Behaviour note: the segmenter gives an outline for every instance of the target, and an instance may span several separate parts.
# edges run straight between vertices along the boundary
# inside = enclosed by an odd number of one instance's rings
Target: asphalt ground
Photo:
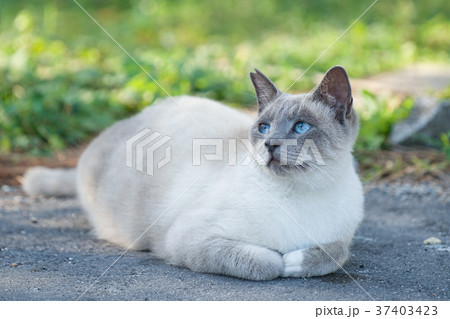
[[[390,184],[366,185],[366,217],[354,238],[351,250],[351,257],[344,267],[348,274],[341,270],[327,276],[304,279],[278,279],[266,282],[254,282],[223,276],[199,273],[166,264],[152,256],[150,252],[128,251],[119,259],[124,250],[97,239],[91,234],[89,225],[76,199],[70,198],[54,198],[28,197],[17,188],[5,186],[0,190],[0,300],[248,300],[400,300],[450,300],[450,251],[449,247],[450,205],[448,184]],[[441,239],[441,244],[427,245],[423,243],[429,236]]]

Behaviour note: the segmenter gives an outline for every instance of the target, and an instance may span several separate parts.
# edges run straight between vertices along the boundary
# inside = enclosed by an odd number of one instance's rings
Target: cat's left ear
[[[275,101],[275,100],[281,93],[276,86],[272,83],[270,79],[257,69],[255,69],[256,73],[251,72],[250,75],[251,80],[255,89],[256,95],[257,97],[259,113],[263,112],[265,108]]]
[[[334,109],[336,113],[336,119],[342,123],[343,123],[345,118],[351,117],[351,113],[353,100],[349,79],[347,73],[343,67],[339,66],[335,66],[328,70],[323,79],[314,93],[314,98],[320,100]]]

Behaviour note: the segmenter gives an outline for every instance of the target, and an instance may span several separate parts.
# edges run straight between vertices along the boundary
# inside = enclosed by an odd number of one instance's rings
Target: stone
[[[442,134],[450,131],[450,99],[440,101],[432,97],[422,97],[417,99],[410,114],[406,119],[395,124],[390,135],[390,143],[408,146],[417,145],[435,147],[437,146]]]
[[[435,237],[431,237],[427,239],[422,242],[426,245],[440,245],[442,243],[440,239]]]

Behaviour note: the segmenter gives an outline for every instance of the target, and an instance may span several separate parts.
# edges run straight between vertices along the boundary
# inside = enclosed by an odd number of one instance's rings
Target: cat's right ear
[[[258,111],[259,113],[263,112],[265,108],[275,101],[275,100],[281,93],[268,77],[265,76],[262,72],[255,68],[255,73],[251,72],[250,75],[251,80],[255,89],[256,94],[258,103]]]
[[[347,73],[343,67],[339,66],[334,66],[328,70],[323,79],[313,94],[313,98],[323,102],[332,108],[336,113],[336,118],[340,123],[344,123],[345,118],[350,118],[352,113],[352,103],[353,101],[351,87]]]

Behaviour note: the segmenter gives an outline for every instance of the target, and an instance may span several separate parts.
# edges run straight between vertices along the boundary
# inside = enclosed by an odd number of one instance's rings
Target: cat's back
[[[150,130],[172,138],[174,143],[183,148],[187,145],[192,145],[192,139],[199,138],[247,138],[249,128],[253,122],[252,118],[246,114],[223,104],[209,99],[189,96],[180,96],[167,98],[160,102],[147,107],[139,113],[129,118],[117,122],[102,132],[98,137],[93,140],[84,153],[82,158],[90,157],[90,162],[93,157],[105,157],[120,149],[125,150],[126,142],[144,130]]]
[[[171,146],[174,151],[172,155],[172,162],[181,162],[188,158],[192,158],[192,140],[205,138],[214,139],[247,138],[249,128],[253,122],[251,117],[237,110],[215,101],[209,99],[189,96],[180,96],[167,98],[160,102],[149,106],[139,113],[129,118],[117,122],[105,130],[96,138],[90,144],[81,157],[79,163],[79,174],[89,179],[90,183],[97,184],[98,180],[104,171],[109,171],[113,166],[122,170],[125,162],[127,141],[137,136],[142,132],[151,131],[147,135],[156,132],[163,136],[169,137]],[[141,139],[146,135],[142,134]]]
[[[177,187],[185,188],[184,179],[174,177],[181,177],[200,167],[192,165],[192,156],[193,139],[212,139],[247,138],[249,128],[253,122],[250,117],[225,105],[208,99],[186,96],[166,99],[145,109],[132,117],[118,122],[104,131],[92,141],[81,157],[78,166],[78,192],[80,200],[97,232],[100,237],[125,246],[131,243],[136,233],[141,233],[148,223],[149,207],[169,205],[171,192],[182,193]],[[171,149],[170,163],[152,176],[140,171],[130,167],[126,166],[127,150],[127,142],[142,132],[148,132],[141,136],[133,145],[156,132],[171,139],[167,144]],[[154,161],[159,163],[159,158]]]
[[[180,135],[192,138],[199,137],[211,138],[218,137],[225,138],[244,134],[246,138],[248,130],[253,122],[249,116],[239,111],[221,103],[205,98],[186,96],[179,96],[181,97],[168,98],[153,106],[149,107],[142,111],[141,116],[142,124],[149,126],[148,128],[158,131],[164,134],[176,136]]]

